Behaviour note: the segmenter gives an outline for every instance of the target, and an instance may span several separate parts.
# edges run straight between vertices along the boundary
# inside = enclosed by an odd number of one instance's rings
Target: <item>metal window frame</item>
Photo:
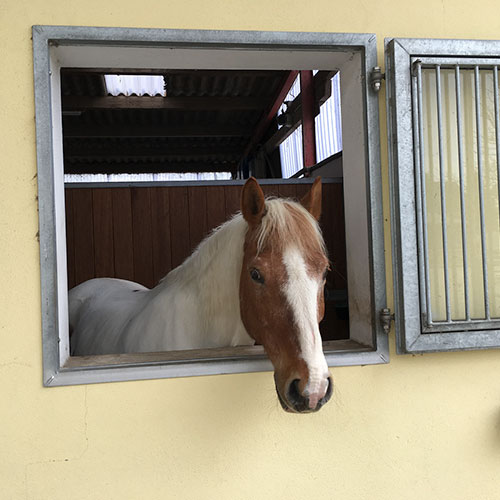
[[[418,59],[428,64],[442,63],[444,67],[453,66],[458,61],[466,67],[474,59],[474,65],[494,65],[500,56],[500,41],[429,39],[387,39],[385,40],[386,52],[386,69],[387,89],[386,96],[391,204],[392,248],[396,333],[398,354],[455,350],[467,350],[500,347],[500,330],[496,321],[481,320],[427,325],[425,321],[425,304],[429,299],[425,281],[425,271],[419,263],[419,255],[425,254],[425,248],[419,248],[419,231],[425,232],[425,223],[422,219],[422,201],[419,197],[421,181],[417,173],[420,153],[418,146],[419,124],[412,111],[418,104],[416,84],[412,77],[413,65]]]
[[[96,49],[113,47],[143,49],[168,48],[218,48],[240,50],[275,50],[322,52],[354,52],[359,54],[360,74],[345,75],[358,82],[359,108],[362,112],[358,122],[362,124],[357,137],[364,140],[362,157],[366,160],[356,167],[366,182],[357,182],[358,203],[367,210],[358,216],[366,229],[360,231],[367,258],[360,268],[367,270],[351,288],[362,287],[364,314],[355,327],[365,329],[360,341],[338,341],[325,343],[325,353],[329,366],[387,363],[389,358],[387,337],[378,318],[378,312],[386,306],[385,268],[383,243],[382,188],[380,170],[378,98],[367,83],[366,72],[377,64],[375,35],[355,34],[217,31],[109,28],[56,26],[33,26],[33,43],[38,179],[42,308],[43,382],[47,386],[258,371],[272,370],[272,366],[261,348],[233,348],[229,351],[194,352],[188,359],[189,353],[159,353],[118,356],[111,360],[105,356],[93,356],[83,360],[69,356],[64,205],[64,191],[62,159],[59,77],[57,58],[57,48],[68,47]]]

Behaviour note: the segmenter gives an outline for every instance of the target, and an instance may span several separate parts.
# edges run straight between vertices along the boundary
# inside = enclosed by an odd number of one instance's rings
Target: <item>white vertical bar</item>
[[[481,237],[483,273],[484,302],[485,308],[485,318],[490,319],[488,287],[488,274],[487,263],[485,217],[484,214],[484,184],[483,175],[482,152],[481,102],[480,99],[480,89],[479,66],[474,66],[475,76],[475,94],[476,114],[477,146],[478,174],[480,213]]]
[[[467,237],[466,221],[465,198],[465,182],[463,141],[462,118],[461,95],[460,69],[458,65],[455,68],[456,98],[457,132],[458,150],[459,175],[460,191],[461,217],[462,239],[463,268],[464,284],[464,295],[466,319],[468,322],[470,319],[470,308],[469,291],[468,268]]]
[[[439,170],[440,176],[441,217],[442,233],[443,255],[444,280],[445,290],[446,316],[446,321],[450,321],[451,317],[448,265],[448,253],[447,230],[446,203],[446,181],[444,167],[443,140],[442,119],[441,79],[440,66],[436,65],[435,71],[436,81],[436,97],[437,111],[438,133]]]
[[[424,141],[423,118],[423,100],[422,79],[421,62],[415,64],[417,75],[417,125],[418,135],[420,140],[417,148],[418,152],[415,165],[416,166],[417,208],[417,222],[419,230],[419,242],[422,240],[421,244],[419,243],[419,270],[425,281],[425,290],[423,294],[422,285],[420,286],[421,296],[421,300],[425,301],[426,323],[430,325],[432,321],[431,296],[430,288],[429,265],[428,246],[426,188],[425,187],[425,152]]]
[[[494,82],[494,100],[495,122],[496,146],[497,177],[498,196],[499,202],[499,209],[500,207],[500,106],[499,102],[498,81],[498,67],[494,66],[493,70]]]

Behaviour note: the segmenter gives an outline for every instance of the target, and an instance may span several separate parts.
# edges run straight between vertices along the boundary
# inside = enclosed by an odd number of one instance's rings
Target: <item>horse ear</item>
[[[319,220],[321,213],[322,189],[321,178],[317,177],[314,182],[309,192],[300,200],[302,205],[307,209],[316,220]]]
[[[263,191],[257,181],[254,177],[250,177],[246,182],[243,188],[241,198],[241,211],[244,218],[250,226],[259,224],[265,212],[265,200]]]

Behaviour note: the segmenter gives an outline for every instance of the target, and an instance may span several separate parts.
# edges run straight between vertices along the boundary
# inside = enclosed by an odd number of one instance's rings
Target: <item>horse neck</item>
[[[239,303],[239,286],[243,254],[243,247],[247,226],[241,215],[237,215],[217,229],[200,244],[190,257],[185,260],[183,264],[171,271],[161,283],[158,288],[163,286],[183,288],[198,297],[199,307],[196,312],[201,315],[208,328],[211,322],[216,322],[220,316],[234,315],[233,321],[228,323],[241,322]],[[228,332],[229,336],[234,332]]]

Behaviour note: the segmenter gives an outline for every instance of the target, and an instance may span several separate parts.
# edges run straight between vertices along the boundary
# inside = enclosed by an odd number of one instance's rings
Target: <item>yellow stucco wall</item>
[[[393,0],[332,2],[327,0],[221,1],[194,0],[172,1],[86,0],[1,0],[0,5],[0,142],[1,146],[0,217],[0,499],[299,499],[436,499],[473,500],[500,499],[500,351],[492,351],[404,356],[391,355],[390,365],[332,369],[337,389],[332,402],[316,415],[287,415],[278,408],[270,373],[163,380],[56,388],[42,388],[39,265],[37,234],[36,173],[31,25],[42,24],[257,30],[376,32],[381,63],[384,36],[481,38],[500,39],[500,20],[496,1],[478,0],[471,2],[456,0],[406,2]],[[386,209],[387,204],[387,164],[384,134],[382,138]],[[382,130],[385,135],[383,107]]]

